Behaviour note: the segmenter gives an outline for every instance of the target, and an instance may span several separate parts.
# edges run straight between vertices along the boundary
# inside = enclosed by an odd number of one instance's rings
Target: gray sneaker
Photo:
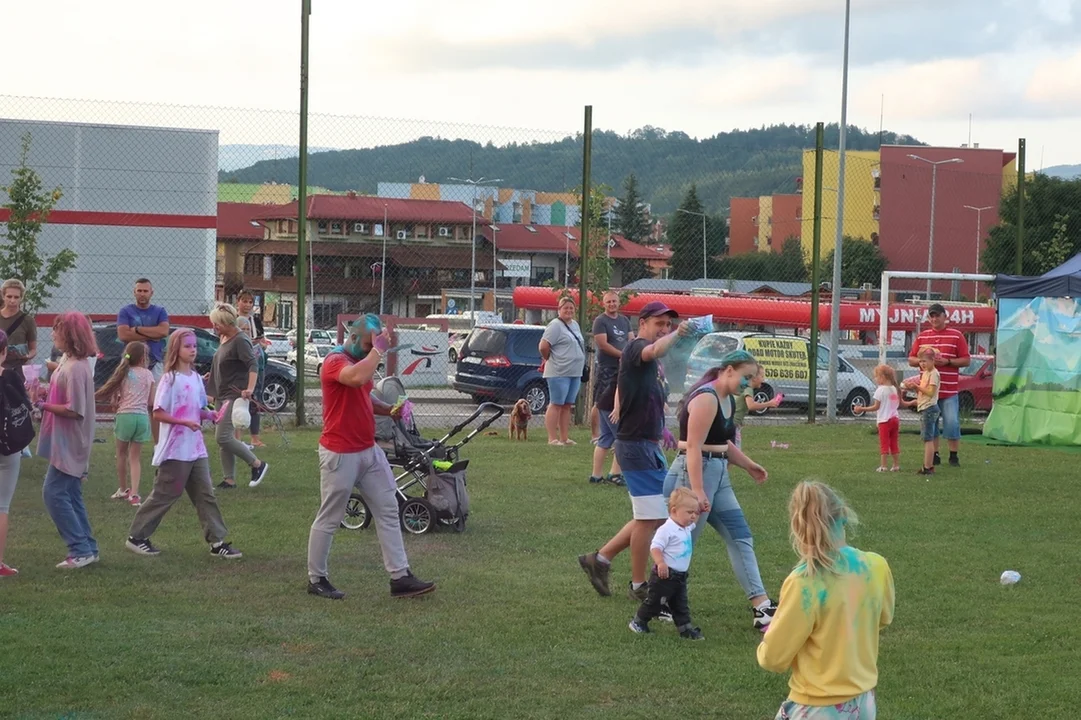
[[[597,552],[578,556],[578,561],[582,569],[586,574],[595,590],[602,596],[611,596],[611,591],[609,585],[609,579],[610,565],[598,561]]]
[[[636,589],[633,586],[633,582],[628,584],[628,596],[637,602],[644,602],[648,597],[648,583],[644,583]]]

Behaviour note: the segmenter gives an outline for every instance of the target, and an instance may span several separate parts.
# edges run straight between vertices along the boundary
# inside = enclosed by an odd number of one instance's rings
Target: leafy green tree
[[[1067,180],[1038,174],[1026,182],[1025,213],[1025,232],[1021,274],[1031,276],[1042,275],[1081,251],[1081,179]],[[982,269],[989,274],[1017,274],[1015,266],[1019,194],[1016,185],[1004,195],[999,207],[999,224],[990,230],[985,250],[981,258]]]
[[[785,239],[779,258],[780,280],[792,282],[809,282],[810,278],[809,269],[805,262],[800,238],[792,236]]]
[[[632,172],[624,182],[624,196],[620,199],[615,215],[615,224],[619,231],[626,239],[639,244],[649,236],[650,228],[649,218],[639,192],[636,175]]]
[[[0,245],[0,278],[19,278],[26,287],[23,303],[26,310],[33,313],[43,310],[52,296],[52,290],[59,286],[61,275],[75,266],[77,254],[67,247],[51,257],[43,254],[38,250],[38,237],[52,210],[63,195],[60,186],[50,190],[44,189],[40,176],[28,165],[32,138],[28,132],[22,139],[19,165],[11,170],[13,181],[8,185],[0,188],[9,198],[3,206],[11,213],[0,236],[5,239]]]
[[[842,240],[843,255],[841,272],[842,284],[845,288],[857,288],[866,283],[871,283],[875,288],[880,285],[882,273],[887,269],[888,261],[881,249],[864,239],[844,236]],[[822,268],[832,268],[834,261],[834,253],[832,249],[822,261]]]

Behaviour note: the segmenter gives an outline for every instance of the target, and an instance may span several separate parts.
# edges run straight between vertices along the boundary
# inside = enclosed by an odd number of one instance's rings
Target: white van
[[[466,312],[459,314],[434,314],[426,316],[426,320],[440,321],[445,319],[448,329],[448,359],[451,364],[457,363],[463,344],[474,326],[472,313]],[[501,314],[484,311],[477,311],[476,324],[499,324],[503,323]]]

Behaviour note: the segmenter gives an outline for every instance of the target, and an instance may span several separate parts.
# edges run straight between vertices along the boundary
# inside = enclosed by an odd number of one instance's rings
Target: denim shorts
[[[615,444],[615,456],[621,468],[632,503],[633,519],[638,520],[664,520],[669,516],[663,491],[665,479],[668,473],[667,460],[658,443],[646,440],[628,441],[618,440]]]
[[[581,385],[581,381],[580,377],[550,377],[546,379],[548,386],[550,404],[559,406],[568,405],[573,405],[575,401]]]
[[[940,413],[939,409],[937,405],[933,405],[920,412],[921,420],[921,439],[925,442],[933,442],[938,436],[938,421]]]
[[[957,395],[938,400],[938,409],[941,415],[943,434],[947,440],[959,440],[961,436],[959,409],[959,399]]]
[[[612,448],[615,442],[617,427],[610,419],[611,411],[598,408],[599,424],[600,430],[597,442],[597,446],[606,450]]]

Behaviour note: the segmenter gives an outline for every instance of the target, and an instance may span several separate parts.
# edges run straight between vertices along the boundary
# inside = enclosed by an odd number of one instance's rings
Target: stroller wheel
[[[401,504],[400,511],[400,518],[402,527],[407,533],[420,535],[428,531],[434,523],[435,515],[434,510],[428,502],[420,498],[410,498]]]
[[[342,528],[350,530],[362,530],[367,528],[371,521],[371,514],[366,504],[362,498],[358,493],[353,493],[348,502],[345,516],[341,524]]]

